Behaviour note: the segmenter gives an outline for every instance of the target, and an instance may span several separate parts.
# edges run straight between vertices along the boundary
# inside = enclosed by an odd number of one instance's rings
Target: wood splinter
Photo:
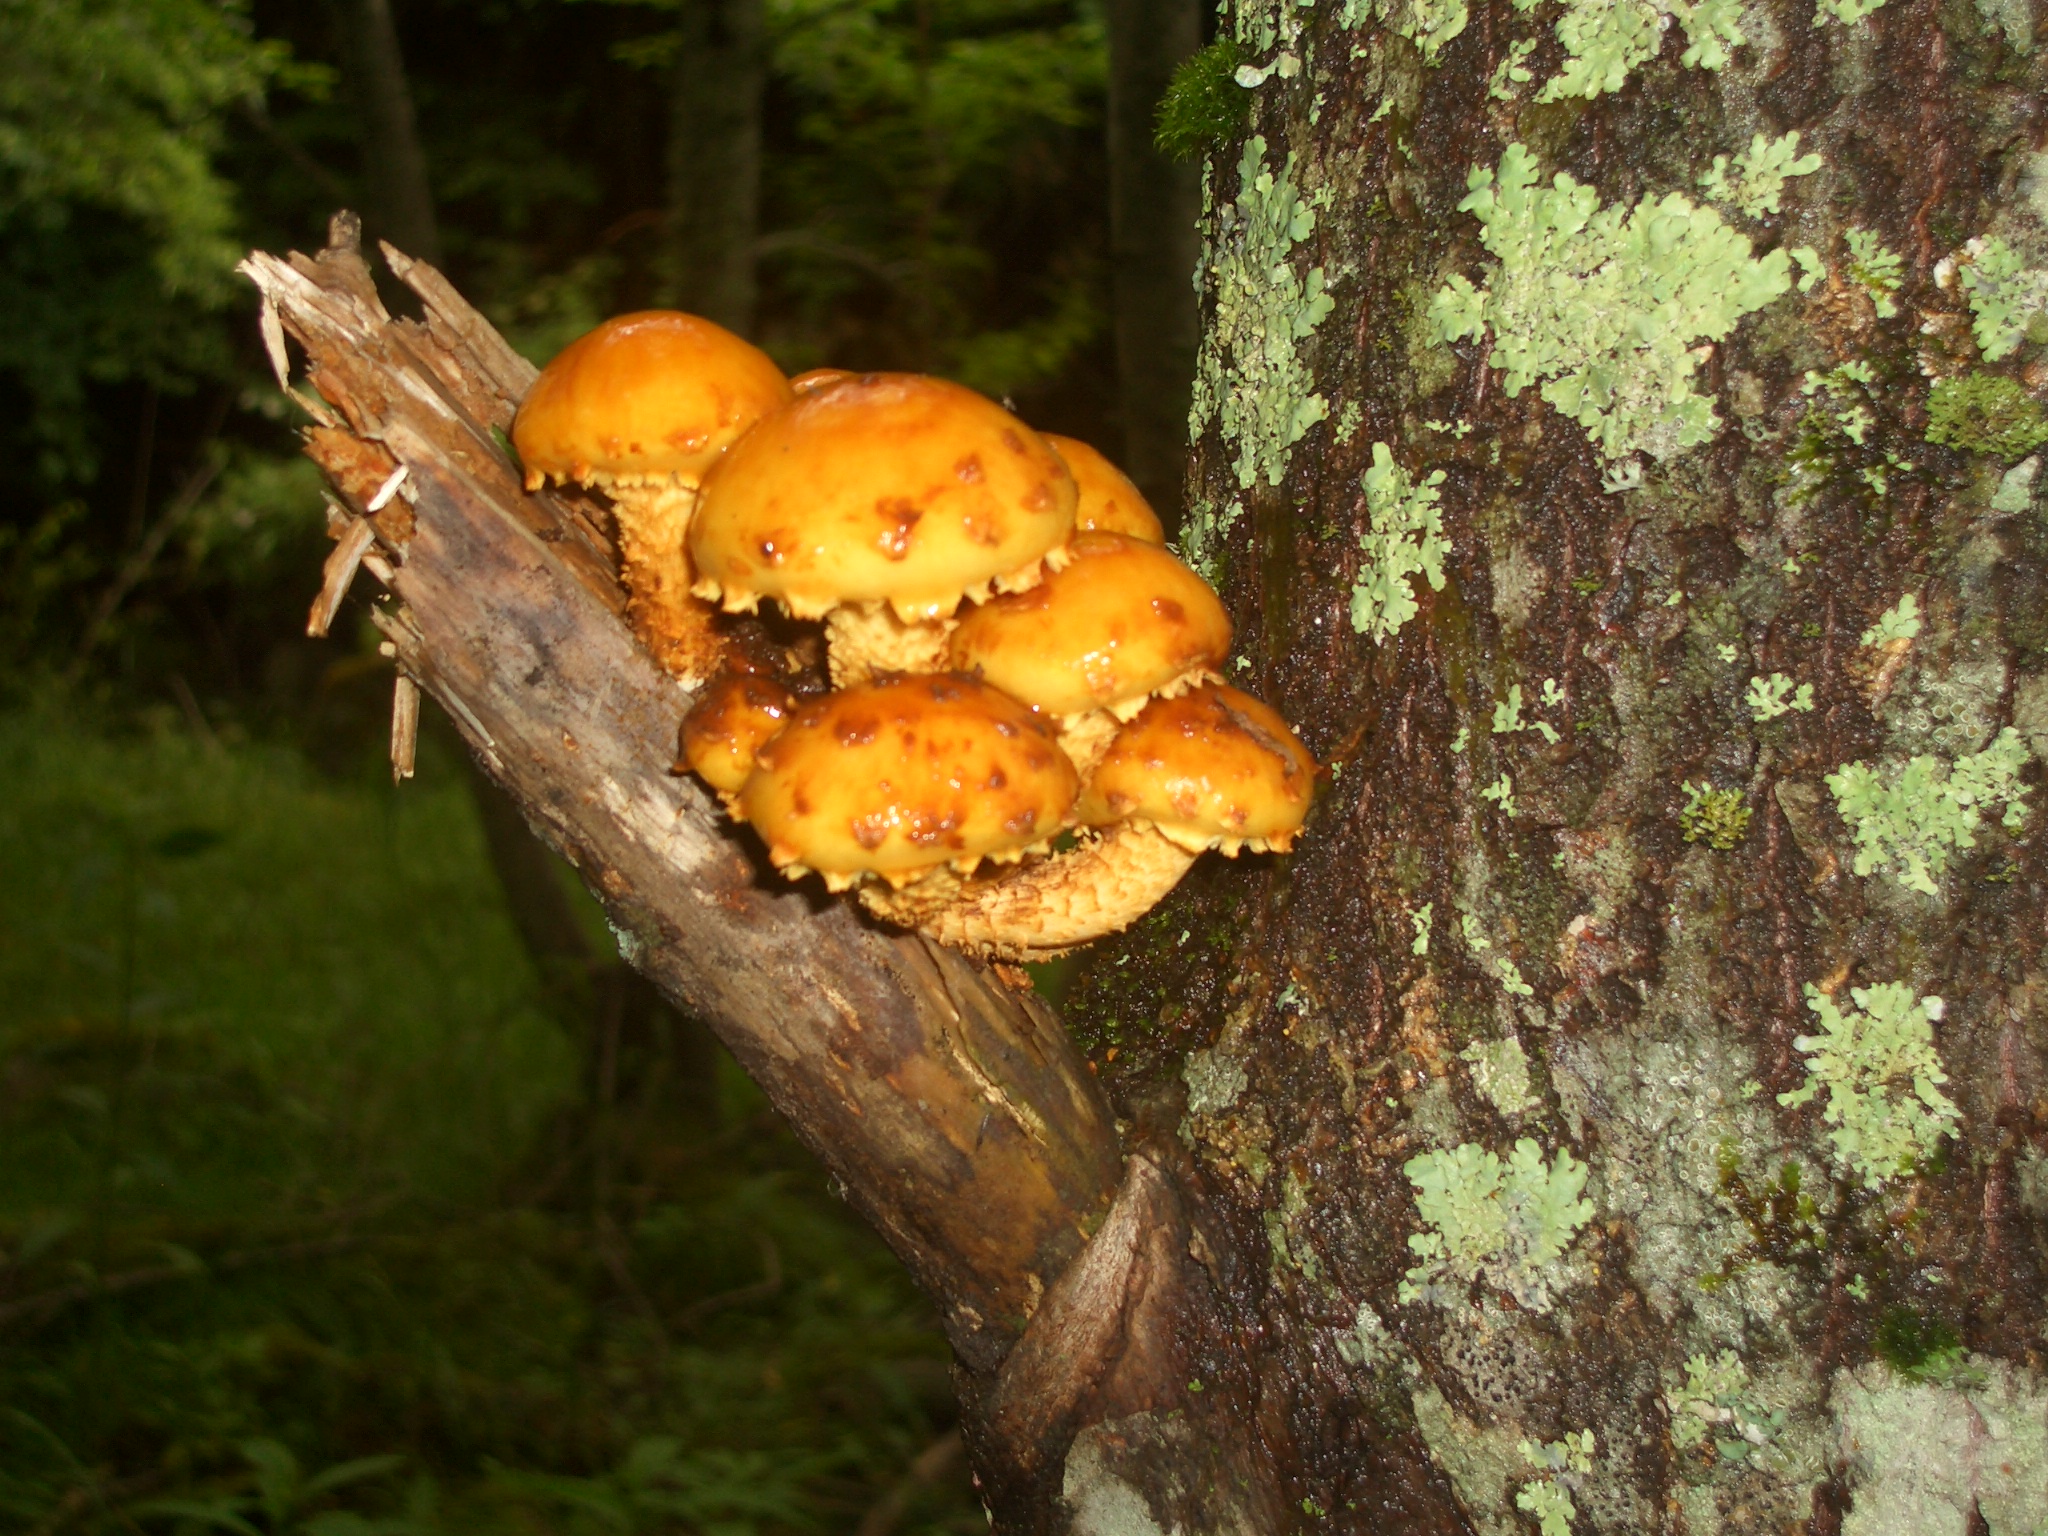
[[[420,708],[420,688],[410,674],[400,671],[395,679],[390,747],[390,754],[394,783],[400,783],[414,776]]]
[[[316,638],[325,637],[374,539],[374,530],[367,519],[352,519],[340,531],[336,544],[324,563],[321,588],[309,612],[306,633]]]

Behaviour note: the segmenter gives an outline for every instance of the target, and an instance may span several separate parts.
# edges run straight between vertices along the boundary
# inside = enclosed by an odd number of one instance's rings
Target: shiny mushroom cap
[[[804,704],[763,749],[738,795],[738,813],[765,837],[772,861],[793,876],[816,870],[832,889],[844,889],[869,873],[899,884],[944,865],[968,871],[982,858],[1006,859],[1042,844],[1060,829],[1078,790],[1078,775],[1041,720],[1021,704],[970,677],[940,674],[879,679]]]
[[[790,692],[773,679],[748,670],[728,669],[708,683],[682,722],[680,742],[684,763],[723,796],[736,794],[752,770],[761,747],[784,727],[796,707]]]
[[[1078,493],[1075,525],[1078,530],[1102,530],[1123,533],[1156,545],[1166,542],[1162,523],[1138,488],[1110,459],[1084,441],[1054,434],[1042,434],[1066,463],[1076,481]]]
[[[1072,475],[1045,441],[993,402],[959,385],[918,375],[868,374],[823,384],[801,394],[738,442],[708,477],[688,536],[700,596],[719,599],[728,610],[751,610],[762,597],[773,597],[797,617],[817,618],[840,604],[886,602],[907,622],[950,616],[962,599],[1029,587],[1072,529],[1076,493]]]
[[[533,490],[547,478],[610,486],[666,479],[694,485],[721,454],[759,419],[792,398],[791,387],[767,354],[711,321],[675,311],[646,311],[612,318],[570,344],[543,370],[520,406],[511,434]]]
[[[1122,822],[1153,826],[1164,836],[1188,849],[1218,848],[1232,855],[1247,845],[1256,851],[1288,849],[1310,806],[1315,761],[1282,718],[1264,703],[1238,690],[1213,682],[1171,699],[1155,699],[1120,732],[1092,776],[1075,809],[1075,819],[1086,825],[1107,826]]]
[[[964,617],[949,639],[952,666],[973,672],[1027,704],[1058,716],[1134,703],[1191,671],[1217,666],[1228,652],[1232,628],[1219,600],[1205,582],[1164,548],[1119,532],[1086,532],[1072,536],[1065,565],[1029,591],[997,597]]]

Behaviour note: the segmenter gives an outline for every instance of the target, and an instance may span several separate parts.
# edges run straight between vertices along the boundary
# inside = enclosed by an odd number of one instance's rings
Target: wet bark
[[[1533,1531],[1545,1499],[1569,1498],[1573,1533],[2025,1530],[2048,1506],[2036,1459],[1956,1463],[1948,1437],[1995,1419],[1994,1398],[2039,1423],[2047,1236],[2048,1028],[2042,997],[2048,806],[2037,759],[2018,826],[1987,815],[1927,894],[1855,865],[1856,843],[1826,777],[1859,759],[1892,779],[1915,754],[1959,762],[2016,723],[2041,748],[2048,540],[2024,455],[1927,441],[1935,381],[1996,375],[2038,402],[2048,375],[2036,340],[1999,359],[1975,343],[1968,287],[1940,263],[1990,233],[2044,266],[2042,72],[2029,13],[1901,0],[1846,22],[1799,2],[1749,7],[1726,70],[1688,65],[1678,18],[1613,94],[1538,100],[1564,63],[1555,7],[1380,8],[1411,29],[1458,17],[1435,62],[1391,28],[1241,0],[1224,22],[1262,70],[1248,131],[1212,155],[1203,366],[1238,414],[1202,424],[1191,516],[1239,624],[1240,677],[1298,721],[1330,778],[1292,859],[1198,872],[1163,910],[1089,966],[1068,1009],[1124,1119],[1188,1146],[1195,1205],[1236,1242],[1221,1297],[1225,1336],[1250,1342],[1240,1414],[1297,1529]],[[1786,181],[1780,209],[1720,209],[1755,254],[1810,245],[1827,269],[1702,346],[1693,385],[1719,417],[1708,442],[1627,468],[1531,387],[1510,395],[1484,341],[1443,342],[1426,313],[1453,272],[1482,285],[1500,261],[1463,198],[1514,142],[1621,208],[1673,191],[1703,201],[1713,161],[1798,129],[1820,167]],[[1884,1179],[1838,1158],[1818,1101],[1797,1105],[1821,1027],[1807,987],[1849,1010],[1855,991],[1891,982],[1946,1002],[1933,1035],[1960,1117],[1939,1151]],[[1424,1221],[1413,1159],[1461,1147],[1507,1159],[1519,1138],[1587,1165],[1592,1215],[1558,1254],[1511,1276],[1514,1248]],[[1408,577],[1420,611],[1378,641],[1351,622],[1375,524],[1363,480],[1379,443],[1417,485],[1440,470],[1444,584]],[[1686,813],[1687,783],[1726,792],[1748,820],[1718,840]],[[1862,634],[1909,592],[1927,619],[1910,645],[1864,644]],[[1857,273],[1852,227],[1899,256],[1896,291]],[[1410,1246],[1430,1233],[1496,1261],[1472,1278]],[[1760,710],[1751,690],[1774,675],[1813,688],[1812,709]],[[1510,1040],[1527,1058],[1527,1103],[1483,1068]],[[1589,1430],[1588,1466],[1543,1466],[1541,1447]],[[1734,1387],[1702,1396],[1686,1372],[1726,1354]],[[1307,212],[1274,254],[1275,186]],[[1319,267],[1335,305],[1323,319],[1301,296]],[[1224,289],[1227,258],[1274,281]],[[1272,482],[1246,443],[1282,443]],[[1253,133],[1266,192],[1239,175]],[[1475,1222],[1501,1206],[1467,1184]]]
[[[756,308],[763,99],[766,81],[766,35],[762,0],[686,0],[677,13],[678,52],[671,83],[664,242],[663,302],[700,314],[743,335],[752,334]]]
[[[1199,168],[1167,158],[1154,145],[1154,115],[1176,66],[1201,46],[1200,8],[1193,0],[1113,0],[1106,8],[1109,49],[1107,132],[1115,341],[1127,471],[1170,525],[1179,515],[1187,457],[1186,416],[1197,334],[1196,306],[1190,279],[1198,249]]]

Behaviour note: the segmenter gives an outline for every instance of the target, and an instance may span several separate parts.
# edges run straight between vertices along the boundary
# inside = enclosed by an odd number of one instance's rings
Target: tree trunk
[[[344,417],[310,442],[353,508],[401,462],[415,498],[373,515],[398,662],[444,700],[486,766],[579,862],[643,970],[710,1020],[934,1296],[956,1345],[968,1444],[998,1532],[2027,1533],[2048,1514],[2048,1394],[2040,1379],[2048,1221],[2043,800],[2028,749],[2048,742],[2048,545],[2027,452],[2048,435],[2032,321],[2048,306],[2038,79],[2027,13],[1906,1],[1760,4],[1735,14],[1713,6],[1551,9],[1259,5],[1235,14],[1253,120],[1210,160],[1192,555],[1216,574],[1239,622],[1242,679],[1299,721],[1329,780],[1292,858],[1204,864],[1158,914],[1095,954],[1069,1004],[1099,1080],[1037,1004],[979,968],[771,881],[692,784],[662,772],[681,701],[625,636],[604,552],[571,499],[525,497],[491,434],[526,380],[433,273],[399,262],[428,305],[427,329],[382,319],[351,256],[250,266]]]
[[[1171,525],[1180,515],[1187,457],[1186,415],[1197,335],[1196,308],[1190,282],[1198,249],[1199,169],[1163,156],[1154,143],[1154,114],[1177,65],[1201,46],[1200,9],[1195,0],[1110,0],[1107,10],[1109,53],[1107,136],[1115,342],[1127,472]]]
[[[753,332],[756,301],[756,247],[759,223],[762,107],[766,78],[765,22],[762,0],[685,0],[678,15],[679,48],[671,87],[662,301],[690,310],[745,336]]]
[[[379,234],[428,261],[440,263],[442,255],[435,209],[425,158],[417,132],[412,98],[389,0],[344,0],[340,12],[346,78],[361,121],[366,180],[371,191],[372,224]]]

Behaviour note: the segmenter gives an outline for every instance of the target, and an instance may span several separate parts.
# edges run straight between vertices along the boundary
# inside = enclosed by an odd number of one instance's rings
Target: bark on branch
[[[981,967],[922,939],[872,928],[845,902],[823,902],[774,878],[695,782],[668,772],[686,699],[627,632],[601,507],[569,497],[525,494],[500,438],[534,373],[434,269],[385,248],[393,270],[423,301],[424,321],[393,318],[377,300],[351,215],[340,215],[320,257],[253,255],[242,268],[262,292],[272,357],[286,385],[283,334],[304,348],[316,420],[306,439],[352,518],[365,520],[376,537],[363,562],[394,596],[374,611],[401,668],[442,704],[488,773],[511,794],[539,833],[573,862],[607,909],[627,958],[716,1031],[941,1307],[953,1345],[969,1373],[990,1378],[1107,1211],[1122,1179],[1114,1117],[1050,1012]]]

